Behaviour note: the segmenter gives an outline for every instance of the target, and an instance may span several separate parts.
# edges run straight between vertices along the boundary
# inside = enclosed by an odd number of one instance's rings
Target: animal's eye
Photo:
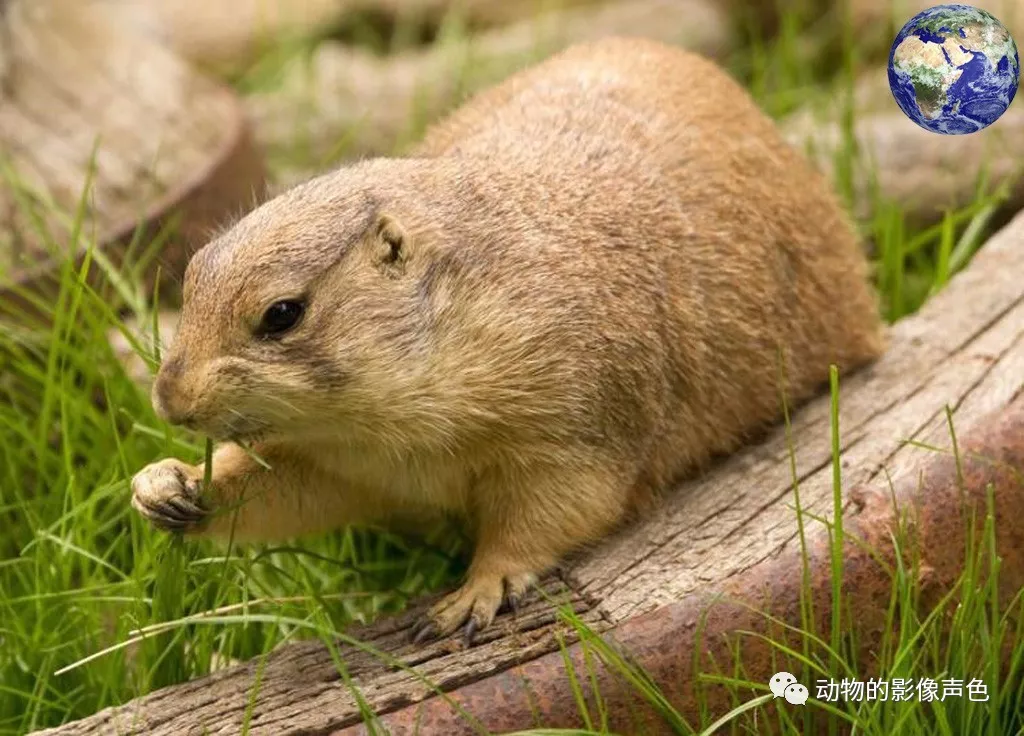
[[[258,333],[264,336],[276,336],[288,331],[297,325],[303,315],[305,309],[302,302],[291,300],[284,300],[272,304],[265,312],[257,329]]]

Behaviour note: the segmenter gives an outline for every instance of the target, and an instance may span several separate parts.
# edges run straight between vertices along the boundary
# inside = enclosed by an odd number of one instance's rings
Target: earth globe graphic
[[[1010,33],[994,16],[984,10],[963,4],[947,4],[933,7],[918,14],[903,26],[891,47],[888,65],[889,85],[898,105],[913,122],[930,131],[943,134],[968,134],[984,129],[996,121],[1008,108],[1018,88],[1020,72],[1018,52]]]

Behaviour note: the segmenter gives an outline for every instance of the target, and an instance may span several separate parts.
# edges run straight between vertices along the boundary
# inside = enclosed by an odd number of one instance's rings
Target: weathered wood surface
[[[841,427],[844,487],[887,489],[890,482],[912,485],[933,453],[907,443],[911,440],[942,448],[950,447],[945,411],[951,409],[957,433],[968,433],[1012,403],[1024,385],[1024,215],[1020,215],[986,245],[970,266],[915,315],[893,326],[889,351],[876,365],[842,380]],[[660,510],[567,565],[559,577],[548,582],[555,594],[565,584],[583,618],[599,631],[628,628],[637,617],[656,616],[660,606],[721,591],[761,590],[761,599],[789,581],[764,577],[775,561],[793,553],[797,538],[790,458],[782,428],[673,491]],[[424,678],[447,691],[487,684],[489,677],[558,650],[557,633],[572,637],[543,603],[535,601],[520,615],[518,631],[508,615],[477,645],[465,651],[455,639],[415,648],[404,637],[419,609],[352,634],[413,669],[388,664],[349,647],[342,647],[346,665],[368,706],[379,714],[393,714],[394,733],[407,733],[406,706],[427,699],[426,707],[438,702]],[[267,658],[254,704],[249,734],[324,734],[359,724],[359,709],[325,647],[316,641],[282,646]],[[238,734],[260,663],[250,662],[180,686],[167,688],[47,734]],[[828,397],[821,397],[795,412],[792,428],[801,504],[809,512],[829,517],[832,504]],[[495,700],[487,709],[500,711],[502,703]]]
[[[168,278],[180,272],[192,246],[201,245],[211,229],[250,205],[264,183],[262,160],[254,149],[238,100],[231,91],[191,70],[185,63],[162,48],[122,28],[98,6],[81,4],[76,0],[7,0],[0,22],[5,54],[4,94],[0,101],[0,287],[0,297],[11,298],[4,289],[12,284],[37,288],[54,270],[53,248],[65,249],[84,192],[89,184],[82,228],[115,263],[141,221],[147,224],[151,236],[177,212],[182,228],[159,257]]]

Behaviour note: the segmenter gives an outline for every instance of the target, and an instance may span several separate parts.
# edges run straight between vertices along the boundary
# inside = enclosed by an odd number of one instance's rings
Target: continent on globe
[[[889,56],[888,74],[891,91],[898,105],[911,120],[929,131],[945,134],[967,134],[983,129],[995,122],[1010,105],[1018,88],[1020,72],[1018,52],[1014,41],[1007,29],[987,11],[964,4],[948,4],[933,7],[918,14],[905,24],[894,41]]]

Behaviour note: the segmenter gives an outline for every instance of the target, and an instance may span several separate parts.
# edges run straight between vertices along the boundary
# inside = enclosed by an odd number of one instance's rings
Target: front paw
[[[187,532],[201,530],[210,515],[210,510],[201,497],[201,477],[197,477],[197,469],[175,459],[166,459],[146,467],[134,476],[131,483],[132,495],[131,505],[155,526],[165,531]]]

